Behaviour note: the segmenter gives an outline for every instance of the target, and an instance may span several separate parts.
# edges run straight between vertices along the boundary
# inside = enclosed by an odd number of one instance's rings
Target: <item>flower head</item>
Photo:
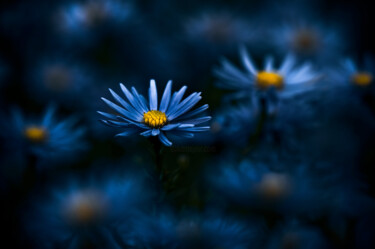
[[[125,130],[116,136],[127,136],[135,133],[139,133],[143,136],[147,137],[154,136],[158,136],[160,141],[167,146],[171,146],[172,144],[167,137],[166,134],[184,137],[193,137],[195,132],[201,132],[209,130],[209,126],[196,126],[208,121],[212,118],[208,116],[200,117],[196,117],[208,108],[208,105],[204,105],[194,110],[191,110],[194,106],[201,98],[200,93],[193,93],[183,100],[183,96],[187,88],[186,85],[172,95],[171,92],[172,82],[168,81],[159,106],[158,97],[155,80],[151,80],[149,91],[149,102],[132,87],[131,92],[120,82],[120,86],[129,103],[113,91],[109,89],[113,97],[121,106],[118,105],[102,97],[102,100],[120,115],[116,115],[99,111],[97,112],[108,119],[101,121],[110,126],[123,128]]]
[[[200,43],[205,42],[215,46],[222,44],[234,44],[240,42],[248,42],[252,37],[252,33],[247,30],[251,30],[250,26],[246,20],[242,18],[238,17],[238,15],[235,16],[225,12],[206,11],[200,15],[188,19],[185,25],[187,34],[189,39],[199,41]]]
[[[147,187],[143,178],[141,175],[131,173],[126,176],[119,172],[115,172],[117,177],[111,176],[107,179],[96,178],[92,176],[88,179],[69,179],[66,185],[49,186],[51,189],[47,195],[39,197],[37,201],[33,200],[26,212],[26,227],[29,231],[37,248],[52,248],[45,245],[51,244],[71,248],[81,248],[79,245],[83,243],[96,243],[103,240],[108,241],[111,245],[115,243],[111,237],[111,233],[121,227],[128,226],[134,218],[139,220],[140,212],[150,200],[152,194]],[[118,248],[114,246],[105,248]],[[111,230],[107,230],[110,226]]]
[[[93,0],[82,3],[75,3],[67,6],[61,9],[60,18],[60,25],[68,31],[82,31],[86,29],[90,29],[104,23],[108,21],[116,21],[120,22],[126,20],[131,14],[131,10],[132,8],[129,3],[124,4],[120,1],[112,0]]]
[[[338,70],[338,72],[334,75],[337,80],[341,82],[351,83],[352,85],[360,87],[367,87],[373,84],[374,80],[374,73],[375,71],[370,58],[365,62],[363,67],[359,67],[353,60],[349,59],[344,60],[342,63],[342,70]]]
[[[57,161],[74,158],[75,155],[85,149],[86,145],[82,138],[86,130],[82,128],[74,128],[76,120],[71,118],[61,121],[57,121],[54,116],[55,112],[55,108],[51,105],[41,119],[42,120],[29,119],[25,119],[24,115],[18,110],[14,110],[13,113],[11,124],[3,124],[4,127],[2,137],[13,142],[7,144],[12,149],[11,154],[16,154],[18,152],[35,155],[38,159],[50,161],[50,160]]]
[[[275,28],[271,32],[271,41],[275,47],[279,51],[295,53],[299,58],[309,58],[323,63],[336,57],[339,52],[345,47],[345,43],[337,27],[333,29],[327,25],[320,24],[315,21],[309,22],[295,20],[293,23],[287,23]]]
[[[256,93],[262,93],[269,92],[269,90],[277,90],[278,96],[290,96],[310,88],[307,86],[318,78],[318,74],[312,70],[312,66],[308,63],[302,65],[298,67],[295,67],[296,61],[292,55],[288,55],[278,69],[274,67],[274,61],[272,57],[268,57],[265,62],[264,69],[262,70],[257,70],[246,50],[242,47],[241,52],[241,59],[246,71],[244,72],[236,68],[236,67],[226,60],[222,60],[222,68],[215,70],[215,74],[220,78],[220,86],[231,89],[242,90],[250,90]]]

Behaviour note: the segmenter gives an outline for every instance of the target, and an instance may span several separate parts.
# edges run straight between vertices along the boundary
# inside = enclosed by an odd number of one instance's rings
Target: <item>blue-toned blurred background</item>
[[[218,0],[197,1],[149,0],[93,0],[21,1],[1,0],[0,5],[0,197],[1,248],[253,248],[375,248],[375,55],[374,10],[370,1],[358,0],[288,0],[284,1]],[[153,152],[154,140],[137,135],[114,137],[123,129],[104,126],[97,111],[116,114],[100,98],[113,99],[108,87],[123,97],[119,82],[147,97],[150,79],[156,79],[160,99],[168,80],[173,80],[173,92],[187,85],[186,95],[200,91],[202,98],[198,106],[208,103],[209,131],[195,134],[193,138],[177,138],[171,147],[162,147],[160,158]],[[260,81],[260,72],[277,72],[266,76],[266,81]],[[271,56],[275,65],[272,69],[265,65]]]

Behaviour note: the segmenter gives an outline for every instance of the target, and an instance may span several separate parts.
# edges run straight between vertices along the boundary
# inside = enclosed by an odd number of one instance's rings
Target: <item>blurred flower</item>
[[[107,21],[111,21],[120,22],[126,20],[131,15],[132,9],[130,3],[125,3],[121,1],[113,0],[90,0],[80,3],[74,3],[69,6],[65,8],[61,9],[60,18],[60,24],[64,30],[75,32],[81,32],[93,28],[98,25],[105,23]]]
[[[197,118],[196,116],[207,109],[209,105],[204,105],[194,110],[190,111],[193,107],[201,98],[200,93],[193,93],[183,100],[182,99],[187,87],[185,86],[171,96],[172,81],[168,82],[162,97],[159,108],[158,105],[158,98],[155,80],[151,80],[149,91],[149,108],[147,102],[143,96],[139,94],[133,86],[132,93],[121,83],[120,86],[130,104],[110,89],[111,94],[122,107],[121,107],[106,99],[102,98],[105,103],[121,115],[116,115],[103,112],[97,112],[109,120],[102,120],[102,122],[110,126],[124,128],[123,132],[115,136],[127,136],[136,133],[146,137],[154,136],[158,136],[160,141],[167,146],[171,146],[172,144],[164,133],[176,136],[192,138],[195,132],[201,132],[209,130],[209,126],[195,126],[208,121],[212,118],[207,116]]]
[[[27,84],[26,86],[30,96],[37,101],[42,101],[43,103],[49,100],[56,102],[60,105],[76,109],[86,107],[91,103],[89,100],[95,88],[94,80],[90,77],[88,71],[78,64],[66,59],[48,59],[41,61],[31,71],[31,84]],[[81,97],[83,90],[85,93],[85,98]],[[80,105],[76,105],[78,101]]]
[[[307,63],[295,68],[296,61],[292,55],[288,55],[278,69],[274,69],[274,62],[272,57],[266,58],[265,64],[263,70],[257,70],[252,61],[245,48],[241,48],[241,59],[246,71],[242,72],[225,59],[222,62],[222,68],[216,68],[214,71],[215,75],[219,78],[218,86],[225,88],[239,91],[238,96],[245,96],[249,98],[254,98],[260,101],[252,101],[257,105],[264,106],[269,112],[273,112],[277,105],[279,98],[289,98],[305,91],[312,89],[314,85],[313,83],[319,78],[319,74],[313,70],[311,64]]]
[[[362,66],[360,66],[351,59],[347,58],[341,62],[341,68],[331,71],[332,80],[336,83],[336,82],[340,84],[350,86],[350,85],[355,86],[359,88],[367,88],[373,86],[374,81],[375,65],[374,60],[368,56]]]
[[[126,177],[114,177],[103,181],[93,180],[83,183],[79,183],[76,181],[71,181],[64,189],[54,188],[48,197],[36,202],[33,202],[31,210],[26,217],[27,221],[28,234],[39,248],[54,248],[58,247],[75,248],[80,248],[84,245],[96,244],[104,248],[118,248],[115,243],[123,243],[117,240],[118,232],[117,228],[120,224],[124,226],[130,225],[131,220],[138,216],[139,211],[143,209],[146,201],[150,199],[150,194],[142,183],[142,179],[136,175],[129,175]]]
[[[231,13],[223,12],[214,12],[205,12],[198,16],[188,19],[185,24],[186,33],[191,41],[196,41],[202,43],[202,42],[217,46],[220,45],[236,45],[240,43],[246,43],[253,37],[249,23],[237,16]]]
[[[50,106],[41,120],[25,120],[23,114],[17,109],[13,110],[11,122],[2,125],[4,126],[2,137],[7,141],[11,154],[19,152],[23,153],[28,156],[33,155],[40,161],[37,163],[46,163],[52,161],[59,163],[72,160],[87,147],[86,143],[83,140],[83,136],[85,132],[85,128],[74,128],[77,119],[71,118],[61,121],[57,121],[54,116],[55,112],[55,108]]]
[[[326,174],[323,178],[304,164],[295,168],[288,165],[277,165],[274,169],[261,163],[252,163],[247,160],[243,160],[238,167],[228,166],[224,166],[216,173],[214,173],[209,177],[214,186],[219,192],[221,198],[224,196],[235,205],[239,206],[246,207],[248,211],[252,210],[258,212],[272,212],[284,214],[301,214],[318,215],[331,209],[335,206],[334,196],[338,182],[334,174]]]
[[[331,29],[326,26],[298,21],[294,21],[273,29],[271,32],[271,36],[269,40],[283,53],[287,53],[291,52],[302,58],[306,58],[314,60],[317,60],[322,63],[326,63],[329,59],[331,60],[336,57],[342,49],[343,45],[343,40],[339,35],[337,29]]]

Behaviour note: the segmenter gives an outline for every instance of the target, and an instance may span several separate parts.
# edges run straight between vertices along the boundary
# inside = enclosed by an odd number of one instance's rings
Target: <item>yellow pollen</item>
[[[283,78],[282,76],[278,74],[273,72],[261,71],[260,73],[259,71],[256,77],[256,84],[259,88],[264,89],[266,89],[270,87],[274,87],[278,89],[281,89],[283,86]]]
[[[31,126],[29,127],[28,127],[24,130],[24,134],[28,140],[29,139],[32,142],[36,143],[40,143],[45,141],[46,140],[48,135],[46,130],[43,127]]]
[[[151,110],[146,113],[144,113],[143,119],[145,124],[152,128],[160,128],[164,126],[167,122],[167,118],[165,113],[160,111],[155,110]]]
[[[364,72],[360,72],[362,73],[357,73],[352,76],[352,82],[355,84],[359,86],[366,86],[370,84],[372,82],[373,78],[371,74]]]

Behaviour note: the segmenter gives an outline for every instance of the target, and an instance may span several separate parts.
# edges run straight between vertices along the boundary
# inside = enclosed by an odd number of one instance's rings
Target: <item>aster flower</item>
[[[68,107],[74,106],[74,109],[90,106],[90,101],[87,101],[95,89],[94,80],[88,76],[87,69],[74,63],[70,59],[62,58],[54,58],[52,59],[46,58],[37,63],[30,73],[31,82],[26,85],[30,97],[38,101],[49,99],[58,102],[58,104]],[[79,97],[83,90],[88,97],[84,98]],[[80,105],[76,105],[78,101]]]
[[[129,18],[132,12],[132,8],[129,3],[124,4],[123,2],[115,0],[91,0],[81,3],[74,3],[61,10],[60,21],[61,26],[68,31],[77,32],[81,32],[87,29],[89,29],[106,22],[110,20],[120,22]]]
[[[372,59],[368,57],[363,64],[363,66],[360,66],[353,61],[352,59],[348,58],[341,62],[341,68],[332,72],[332,77],[334,81],[343,84],[350,86],[351,85],[363,88],[366,88],[372,86],[374,82],[375,65]]]
[[[172,82],[168,81],[159,106],[158,101],[158,97],[155,80],[151,80],[149,91],[149,103],[132,87],[131,92],[121,83],[119,84],[129,103],[113,91],[109,89],[113,97],[121,106],[118,105],[104,98],[101,98],[105,103],[116,111],[120,115],[116,115],[99,111],[98,113],[109,119],[100,121],[107,125],[124,129],[122,133],[117,134],[116,136],[128,136],[132,134],[139,133],[144,137],[157,136],[162,143],[167,146],[171,146],[172,142],[167,138],[166,134],[182,137],[192,138],[196,132],[203,132],[209,130],[209,126],[196,126],[208,121],[212,118],[208,116],[200,117],[196,117],[208,108],[208,105],[204,105],[194,110],[191,110],[194,106],[201,98],[200,93],[193,93],[183,100],[182,99],[187,87],[183,86],[178,92],[171,94]]]
[[[226,12],[219,12],[207,11],[198,16],[188,19],[185,25],[187,34],[189,39],[197,41],[201,43],[202,41],[215,46],[222,45],[227,45],[247,42],[253,37],[250,31],[249,23],[245,20]]]
[[[311,88],[313,82],[317,80],[319,75],[314,71],[310,63],[306,63],[300,66],[296,67],[296,61],[293,55],[288,55],[277,70],[274,66],[274,59],[271,57],[266,58],[265,64],[263,70],[259,70],[258,71],[244,47],[240,49],[242,63],[245,69],[244,72],[237,68],[235,66],[225,59],[222,62],[222,68],[218,68],[214,70],[215,75],[219,78],[219,86],[229,89],[239,90],[246,94],[249,91],[256,95],[264,96],[265,94],[269,99],[275,95],[282,98],[286,98],[307,90]]]
[[[342,38],[337,30],[337,28],[333,30],[326,26],[303,22],[294,22],[291,24],[285,24],[278,28],[274,28],[271,33],[271,37],[270,41],[282,52],[293,52],[301,58],[307,58],[319,60],[320,62],[324,62],[329,59],[335,58],[342,48],[343,46]]]
[[[237,167],[233,167],[226,165],[217,170],[215,166],[215,173],[210,174],[209,178],[215,189],[219,190],[220,202],[224,196],[228,202],[236,206],[244,207],[257,212],[271,212],[285,214],[306,214],[313,213],[317,215],[336,208],[335,203],[338,179],[337,175],[329,172],[323,177],[306,165],[300,165],[295,168],[290,165],[278,165],[273,167],[260,163],[252,163],[247,160],[243,160]]]
[[[61,121],[57,121],[54,116],[55,112],[55,108],[51,105],[41,119],[42,120],[25,119],[22,113],[17,109],[12,111],[12,119],[10,124],[3,124],[4,127],[2,137],[10,141],[8,145],[11,150],[11,154],[19,152],[24,153],[24,155],[32,155],[43,161],[48,161],[52,160],[57,162],[71,160],[76,155],[87,147],[85,142],[83,140],[83,136],[85,132],[85,128],[75,128],[76,120],[75,118],[71,118]]]
[[[83,245],[92,244],[100,245],[103,248],[116,248],[127,242],[114,239],[118,234],[119,225],[123,230],[131,224],[131,220],[139,216],[138,214],[146,205],[150,198],[150,194],[144,185],[142,177],[132,173],[131,175],[118,177],[110,177],[110,179],[98,180],[94,179],[87,181],[70,180],[66,186],[56,186],[44,197],[40,197],[38,201],[33,201],[30,208],[26,212],[26,227],[29,235],[36,244],[37,248],[82,248]]]

